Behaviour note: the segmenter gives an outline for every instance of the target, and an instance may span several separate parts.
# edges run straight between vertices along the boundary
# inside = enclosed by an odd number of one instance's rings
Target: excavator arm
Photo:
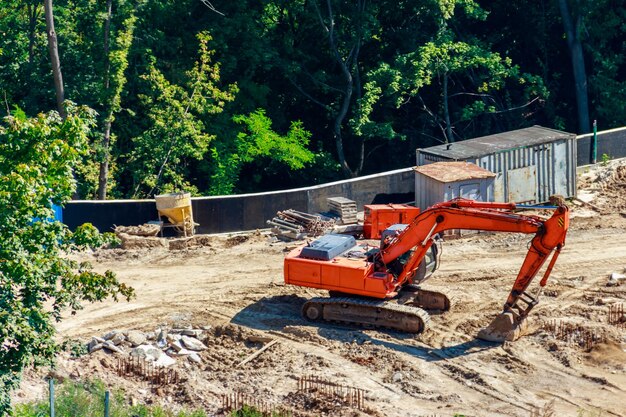
[[[510,232],[535,234],[525,259],[504,305],[504,314],[510,314],[511,318],[506,319],[520,323],[537,303],[535,298],[525,292],[528,287],[547,259],[553,254],[552,258],[540,283],[541,287],[545,286],[557,258],[565,242],[565,238],[569,224],[569,212],[567,206],[559,205],[550,219],[544,220],[536,216],[529,216],[513,213],[516,207],[514,203],[489,203],[460,199],[438,204],[423,212],[401,233],[383,244],[379,256],[379,261],[385,266],[412,249],[413,251],[396,279],[396,285],[400,287],[406,283],[412,283],[416,268],[432,244],[434,236],[443,231],[453,229],[461,229]],[[526,302],[525,308],[519,305],[520,301]]]

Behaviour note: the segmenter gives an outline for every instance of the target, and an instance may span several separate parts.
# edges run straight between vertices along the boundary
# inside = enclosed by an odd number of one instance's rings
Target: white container
[[[567,198],[576,196],[576,173],[577,151],[576,135],[538,126],[528,128],[521,129],[464,141],[417,150],[416,155],[418,166],[444,161],[465,161],[473,163],[496,174],[494,189],[494,201],[537,204],[548,202],[551,195],[558,194]]]

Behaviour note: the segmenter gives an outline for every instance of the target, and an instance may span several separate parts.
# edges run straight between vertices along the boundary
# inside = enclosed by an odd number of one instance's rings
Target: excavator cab
[[[414,270],[414,272],[404,286],[421,284],[432,276],[439,266],[439,257],[441,241],[437,241],[435,245],[434,243]],[[390,263],[386,265],[388,271],[397,277],[405,270],[407,263],[411,258],[416,248],[411,249]]]

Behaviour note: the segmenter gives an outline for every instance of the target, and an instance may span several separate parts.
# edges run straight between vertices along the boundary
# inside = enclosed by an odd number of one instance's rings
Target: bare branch
[[[326,32],[329,32],[329,30],[324,21],[319,8],[316,0],[313,0],[312,3],[313,4],[316,11],[316,13],[320,21],[320,23],[323,28]]]
[[[7,116],[10,116],[10,109],[7,97],[6,91],[4,90],[3,89],[4,96],[4,100],[6,107],[7,112]]]
[[[511,111],[520,109],[526,107],[530,105],[534,102],[540,99],[539,95],[538,97],[536,97],[530,101],[522,105],[515,107],[513,107],[506,109],[493,112],[491,113],[494,114],[498,114],[505,113]]]
[[[213,6],[209,0],[201,0],[201,2],[211,10],[216,13],[222,16],[225,16],[224,13],[223,13],[219,11]]]
[[[427,134],[423,132],[418,132],[419,134],[435,140],[436,141],[442,143],[446,143],[445,141],[440,138]]]
[[[384,146],[384,144],[380,144],[372,148],[367,154],[364,159],[369,159],[370,155],[380,148]]]
[[[460,92],[458,93],[456,93],[449,95],[450,98],[463,95],[480,97],[489,98],[493,100],[494,100],[493,96],[489,94],[480,93]]]
[[[447,140],[443,143],[448,143],[448,138],[446,134],[446,130],[444,126],[439,122],[439,117],[427,107],[422,97],[418,94],[417,96],[422,104],[423,108],[423,110],[427,112],[440,129],[442,133],[443,137]]]
[[[320,106],[326,110],[330,110],[329,106],[316,99],[313,97],[300,86],[296,83],[290,78],[288,77],[289,82],[302,94],[314,103]]]
[[[314,84],[319,85],[333,91],[344,94],[344,90],[334,87],[315,78],[310,72],[305,69],[304,70],[304,74],[311,79],[311,80]]]

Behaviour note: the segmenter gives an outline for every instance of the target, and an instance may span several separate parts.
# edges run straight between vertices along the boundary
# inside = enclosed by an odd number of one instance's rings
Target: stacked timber
[[[309,236],[313,237],[322,235],[333,228],[335,220],[326,220],[319,215],[315,215],[291,209],[277,212],[277,216],[272,219],[267,221],[267,224],[271,226],[271,230],[273,234],[280,238],[290,240],[299,240]]]
[[[340,216],[342,224],[352,224],[357,223],[357,206],[355,201],[342,197],[332,197],[327,199],[330,212],[339,216]]]

